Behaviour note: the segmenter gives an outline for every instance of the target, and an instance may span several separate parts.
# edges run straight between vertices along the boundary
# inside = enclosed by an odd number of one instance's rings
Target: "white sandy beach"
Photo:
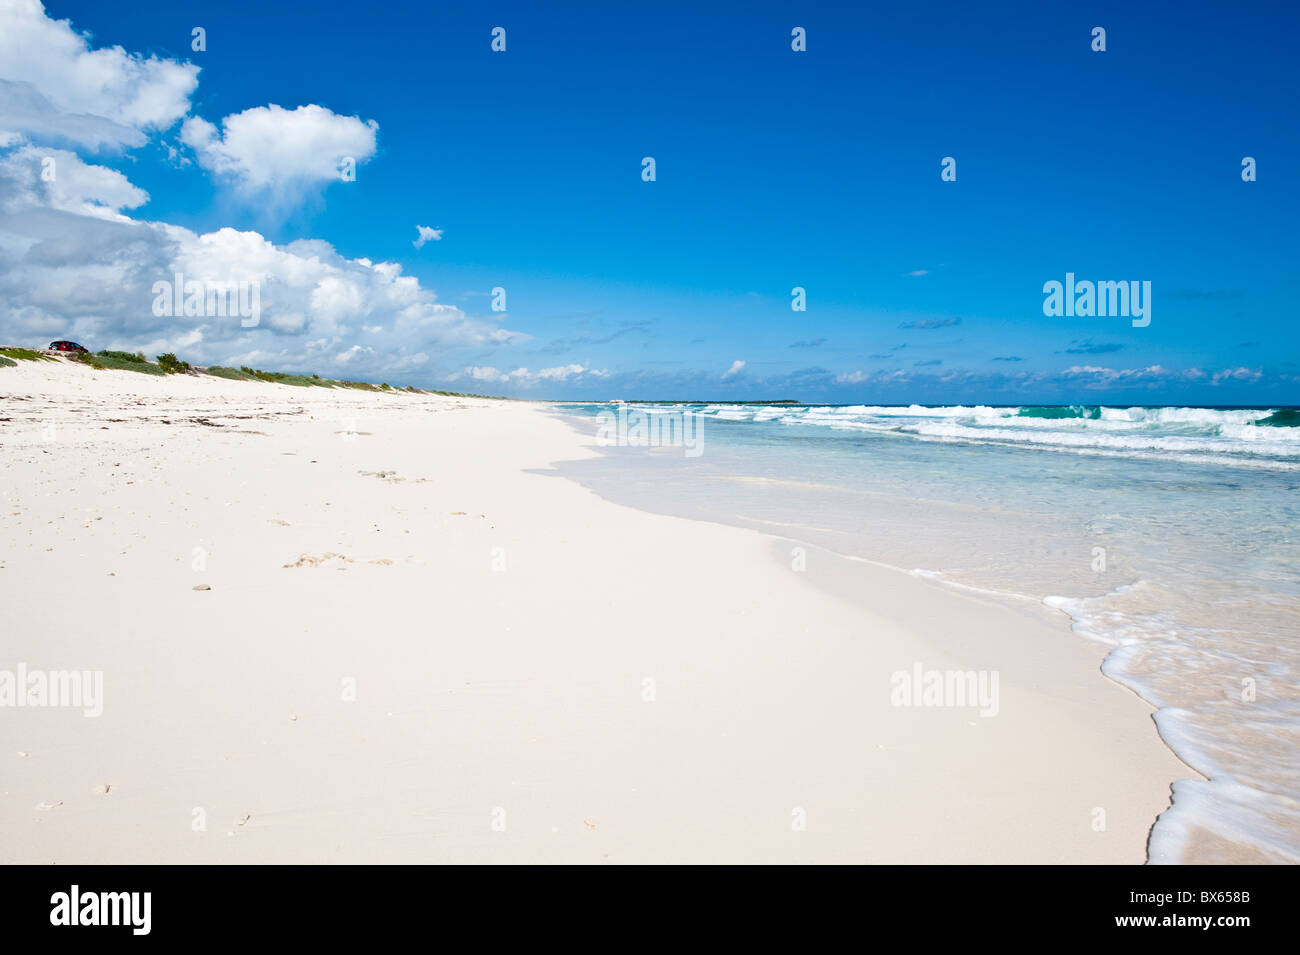
[[[598,454],[593,443],[539,405],[92,370],[65,361],[0,368],[0,609],[0,668],[103,671],[103,715],[67,708],[0,708],[0,861],[12,863],[549,862],[877,862],[1140,863],[1173,779],[1194,776],[1159,740],[1146,703],[1099,673],[1100,651],[1045,615],[1027,615],[902,573],[810,552],[806,574],[791,570],[788,543],[754,532],[633,511],[546,472],[553,462]],[[999,712],[892,706],[890,675],[919,663],[926,668],[999,671]]]

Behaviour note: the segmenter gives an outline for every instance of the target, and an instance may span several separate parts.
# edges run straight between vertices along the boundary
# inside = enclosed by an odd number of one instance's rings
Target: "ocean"
[[[649,510],[752,528],[886,565],[1041,612],[1067,614],[1076,635],[1105,649],[1103,673],[1156,706],[1155,723],[1167,746],[1205,778],[1177,781],[1172,804],[1152,830],[1148,851],[1151,862],[1242,860],[1300,863],[1300,412],[1293,408],[1106,407],[1102,406],[934,407],[610,403],[554,406],[605,445],[598,459],[562,463],[559,471],[614,501]]]

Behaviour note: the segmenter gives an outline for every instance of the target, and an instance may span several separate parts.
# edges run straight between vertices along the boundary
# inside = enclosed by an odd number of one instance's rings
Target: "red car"
[[[89,353],[87,349],[75,342],[64,340],[50,342],[49,350],[64,352]]]

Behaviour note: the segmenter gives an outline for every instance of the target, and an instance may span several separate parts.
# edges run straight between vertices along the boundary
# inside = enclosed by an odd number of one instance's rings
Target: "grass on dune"
[[[247,374],[239,369],[223,366],[210,366],[206,369],[205,373],[212,376],[232,380],[257,380],[256,376],[252,374]]]
[[[57,361],[57,359],[34,350],[18,347],[0,348],[0,356],[13,360],[40,361]]]
[[[206,369],[207,374],[231,380],[262,381],[300,387],[318,387],[331,388],[340,387],[377,392],[395,390],[387,385],[376,385],[368,383],[323,378],[317,374],[277,372],[269,372],[242,365],[238,369],[224,366],[211,366]]]
[[[169,353],[158,356],[157,363],[148,361],[141,352],[133,353],[120,351],[102,350],[96,354],[78,353],[72,359],[98,370],[125,370],[159,376],[187,372],[192,368],[187,362],[181,361],[173,354]]]
[[[301,387],[332,387],[333,383],[316,375],[307,375],[291,373],[271,372],[241,368],[245,372],[252,372],[258,380]]]
[[[0,367],[16,367],[17,362],[13,360],[6,357],[0,356]]]
[[[146,361],[141,361],[135,355],[128,359],[116,357],[102,353],[98,355],[91,355],[87,353],[80,353],[73,359],[98,370],[125,370],[160,376],[167,374],[160,366]]]
[[[299,387],[311,387],[317,383],[304,376],[287,373],[261,372],[258,376],[260,380],[281,384]]]
[[[140,352],[133,353],[119,350],[102,350],[95,354],[75,352],[69,358],[98,370],[124,370],[159,376],[175,373],[197,373],[230,380],[258,381],[302,387],[345,388],[379,393],[396,394],[402,393],[471,398],[485,396],[438,390],[422,389],[415,387],[323,378],[317,374],[276,372],[269,372],[245,366],[237,368],[215,365],[200,370],[170,353],[158,356],[158,362],[151,362]],[[18,360],[38,360],[55,361],[59,359],[29,348],[0,348],[0,367],[15,366]]]

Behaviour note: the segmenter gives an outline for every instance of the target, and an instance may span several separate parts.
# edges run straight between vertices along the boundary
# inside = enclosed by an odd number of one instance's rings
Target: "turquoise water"
[[[662,426],[686,414],[692,449],[621,440],[614,404],[556,406],[607,445],[599,459],[562,464],[561,471],[611,499],[650,510],[751,527],[909,570],[949,585],[977,588],[1001,599],[1067,613],[1077,634],[1108,649],[1103,672],[1156,705],[1159,734],[1183,760],[1209,779],[1178,781],[1173,804],[1152,830],[1151,861],[1178,862],[1192,845],[1223,843],[1278,861],[1300,862],[1300,446],[1300,417],[1294,409],[1112,408],[1103,406],[990,408],[703,405],[624,406],[632,421],[643,414]]]

